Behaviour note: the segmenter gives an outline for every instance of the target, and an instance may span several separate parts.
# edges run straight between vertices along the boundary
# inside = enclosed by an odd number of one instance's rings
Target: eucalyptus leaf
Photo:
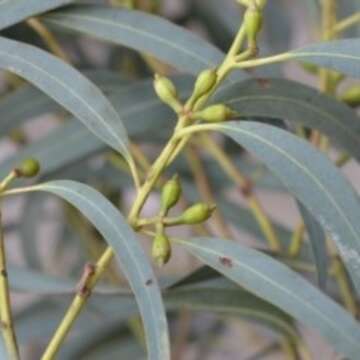
[[[321,43],[309,45],[297,50],[291,51],[289,54],[289,58],[293,58],[299,60],[315,64],[321,67],[328,68],[335,70],[355,78],[360,78],[360,39],[358,38],[350,39],[336,40],[329,42]]]
[[[63,166],[69,165],[78,160],[105,149],[105,144],[96,137],[78,122],[74,121],[69,122],[60,126],[38,141],[30,144],[20,151],[7,159],[0,164],[0,176],[4,176],[24,158],[31,156],[37,158],[42,165],[41,174],[46,175],[50,172],[57,170]],[[170,128],[174,123],[168,120],[175,116],[168,107],[164,106],[155,95],[150,82],[146,81],[119,89],[111,95],[111,99],[124,122],[128,133],[134,138],[145,135],[151,136],[153,141],[161,128],[165,130]],[[180,95],[187,94],[191,86],[190,77],[179,77],[175,82],[178,86]],[[21,121],[20,110],[12,119],[17,121]]]
[[[160,290],[157,283],[156,277],[141,247],[135,234],[126,221],[118,211],[108,200],[95,190],[86,185],[71,181],[55,181],[38,185],[28,188],[29,192],[38,191],[52,193],[62,198],[70,203],[85,215],[88,219],[98,230],[104,238],[113,249],[123,272],[127,278],[136,298],[144,324],[147,339],[149,356],[150,359],[170,359],[170,353],[167,324],[165,312],[161,297]]]
[[[279,262],[257,251],[223,239],[205,238],[195,238],[188,240],[176,240],[176,243],[181,245],[203,262],[226,276],[233,281],[249,290],[256,295],[277,306],[297,319],[302,323],[313,328],[317,328],[320,332],[334,347],[338,351],[351,359],[357,360],[360,349],[360,326],[345,310],[310,284],[300,276]]]
[[[279,178],[317,220],[330,235],[336,244],[358,292],[360,292],[360,276],[358,271],[360,264],[360,204],[358,196],[351,185],[341,174],[328,158],[316,150],[306,142],[287,132],[272,126],[253,122],[240,123],[234,122],[212,126],[222,132],[250,151],[265,163],[271,171],[275,173]]]
[[[239,112],[240,116],[246,118],[260,117],[263,118],[278,118],[319,130],[330,137],[332,140],[360,160],[360,118],[356,112],[343,103],[329,96],[320,93],[316,90],[309,87],[293,81],[282,79],[270,79],[260,80],[251,79],[227,87],[220,90],[213,101],[216,102],[225,102],[233,109]]]
[[[0,3],[0,30],[13,25],[22,21],[29,17],[37,15],[75,2],[76,0],[12,0],[2,0]]]
[[[56,12],[49,14],[43,18],[44,22],[48,24],[53,24],[90,35],[103,40],[133,48],[138,51],[143,51],[179,68],[194,73],[196,73],[206,67],[215,67],[221,60],[223,55],[219,50],[199,38],[194,34],[172,24],[168,21],[159,17],[137,11],[122,9],[107,8],[100,6],[74,6],[65,10]]]
[[[12,40],[0,38],[0,67],[10,71],[24,78],[35,85],[74,115],[91,131],[106,143],[129,159],[130,155],[128,149],[128,140],[126,131],[118,114],[108,100],[96,86],[72,67],[52,55],[33,46]]]
[[[138,51],[144,52],[189,73],[196,74],[205,68],[212,68],[218,66],[224,56],[222,52],[193,33],[175,25],[160,17],[133,10],[117,9],[98,6],[74,6],[65,10],[56,12],[46,15],[43,19],[46,24],[54,25],[93,36],[99,39],[126,46]],[[238,73],[235,77],[245,77]]]
[[[317,221],[312,214],[310,214],[306,207],[299,203],[298,206],[308,234],[317,269],[319,286],[325,290],[327,280],[328,270],[328,260],[326,242],[326,236],[321,226]]]

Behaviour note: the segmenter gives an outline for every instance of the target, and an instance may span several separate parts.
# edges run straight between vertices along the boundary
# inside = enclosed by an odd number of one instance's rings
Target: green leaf
[[[70,203],[83,213],[88,219],[97,229],[108,243],[113,249],[122,271],[127,278],[136,298],[144,324],[148,345],[149,358],[154,360],[161,359],[170,359],[170,355],[167,324],[165,312],[158,284],[154,273],[141,247],[135,234],[126,221],[118,211],[108,200],[95,190],[86,185],[71,181],[56,181],[38,185],[28,188],[28,192],[39,191],[48,192],[57,195]]]
[[[255,155],[267,165],[298,199],[307,208],[330,235],[336,244],[358,292],[360,292],[360,276],[358,271],[360,264],[360,204],[358,196],[349,182],[344,178],[336,167],[331,163],[329,159],[306,142],[287,132],[278,128],[260,123],[248,122],[243,123],[232,122],[224,124],[204,127],[219,130],[230,137]]]
[[[214,312],[219,314],[232,316],[236,315],[267,326],[292,338],[297,338],[297,332],[291,318],[278,308],[274,306],[245,290],[236,286],[224,279],[218,279],[218,280],[199,283],[193,286],[187,286],[178,288],[165,293],[165,301],[168,309],[178,309],[184,307],[193,311],[203,311]]]
[[[127,147],[128,141],[126,131],[117,112],[101,91],[86,78],[73,68],[52,55],[35,47],[17,41],[0,38],[0,67],[10,71],[24,78],[36,86],[78,118],[86,127],[107,144],[115,149],[129,159],[130,155]]]
[[[328,264],[326,242],[326,237],[324,232],[320,224],[316,220],[310,212],[299,202],[298,206],[308,234],[312,249],[317,270],[318,276],[318,283],[321,288],[325,289],[327,280],[328,273],[328,269],[327,264]]]
[[[13,25],[22,21],[29,17],[37,15],[56,8],[70,4],[75,2],[75,0],[12,0],[3,0],[0,4],[0,30]]]
[[[356,78],[360,78],[360,38],[354,39],[346,39],[309,45],[297,50],[292,51],[289,53],[289,57],[295,59],[315,64],[325,68],[329,68]]]
[[[346,355],[351,359],[357,360],[360,349],[360,328],[356,321],[341,307],[310,284],[300,276],[279,262],[257,251],[223,239],[201,238],[196,238],[188,241],[184,240],[176,240],[177,243],[183,246],[203,262],[207,264],[256,295],[277,306],[294,317],[307,326],[318,329],[323,336],[329,340],[336,350]]]
[[[218,93],[213,101],[216,102],[225,102],[232,108],[240,113],[241,117],[248,118],[256,117],[269,118],[279,118],[293,123],[305,125],[307,127],[317,129],[329,136],[332,140],[360,160],[360,122],[359,117],[356,112],[344,104],[311,88],[292,81],[281,79],[269,79],[261,81],[252,79],[237,83],[226,87]]]
[[[150,54],[157,58],[182,70],[195,74],[204,69],[215,67],[222,61],[224,54],[216,48],[189,31],[177,26],[162,18],[141,12],[95,6],[75,6],[62,11],[57,11],[42,18],[46,24],[59,26],[66,29],[80,32],[116,44],[126,46],[138,51]],[[238,73],[237,77],[244,77]]]
[[[0,168],[0,176],[4,176],[20,161],[27,156],[35,157],[40,161],[42,168],[41,174],[45,175],[73,162],[83,158],[104,149],[105,145],[78,122],[71,122],[69,121],[38,141],[27,146],[23,149],[1,163]],[[160,128],[165,130],[174,124],[169,119],[175,115],[155,96],[150,82],[146,81],[138,84],[127,86],[113,93],[111,97],[115,104],[117,109],[127,128],[128,133],[133,137],[143,136],[144,134],[151,135],[154,142]],[[179,94],[188,94],[191,84],[188,77],[180,77],[175,81],[178,86]],[[18,111],[11,119],[17,123],[21,121],[21,114],[25,115],[26,112]],[[38,113],[39,109],[33,109]],[[28,109],[27,105],[24,110]],[[32,112],[31,108],[28,112]]]

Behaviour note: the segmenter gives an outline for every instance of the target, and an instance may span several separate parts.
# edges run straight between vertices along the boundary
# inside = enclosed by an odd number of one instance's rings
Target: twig
[[[4,234],[2,229],[1,212],[0,215],[0,315],[1,327],[4,340],[7,351],[9,356],[12,360],[16,360],[20,359],[18,347],[15,333],[11,308],[10,295],[7,273],[6,258],[4,240]]]
[[[268,242],[270,249],[274,251],[281,251],[281,244],[276,234],[272,224],[269,218],[264,211],[261,204],[253,190],[252,182],[243,175],[232,162],[220,146],[207,134],[201,134],[201,139],[207,150],[217,161],[223,170],[233,182],[239,186],[243,195],[247,202],[249,207],[258,223],[264,235]]]
[[[197,188],[203,199],[206,203],[211,204],[215,204],[216,200],[214,196],[208,179],[206,175],[205,169],[202,163],[199,155],[197,151],[194,146],[190,146],[186,151],[188,163],[193,173]],[[225,220],[219,210],[216,210],[213,215],[213,219],[216,224],[216,226],[219,231],[220,235],[227,239],[231,239],[232,235],[230,230]]]
[[[70,63],[70,60],[68,56],[62,48],[61,46],[55,37],[52,33],[39,19],[35,18],[31,18],[26,21],[29,26],[38,34],[47,46],[51,51],[54,54],[63,60],[68,63]]]

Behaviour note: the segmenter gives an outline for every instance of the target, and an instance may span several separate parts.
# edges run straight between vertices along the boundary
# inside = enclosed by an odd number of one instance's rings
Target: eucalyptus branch
[[[0,213],[0,317],[2,333],[5,345],[9,356],[11,360],[16,360],[20,359],[18,347],[15,333],[12,313],[10,299],[10,291],[8,281],[6,260],[4,240],[4,235],[2,227],[2,223],[1,212]]]

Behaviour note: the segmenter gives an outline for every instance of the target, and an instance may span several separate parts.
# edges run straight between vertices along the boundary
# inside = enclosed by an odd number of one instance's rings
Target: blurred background
[[[7,249],[10,266],[10,282],[13,288],[12,299],[16,316],[15,323],[24,359],[39,359],[40,355],[62,317],[86,262],[96,259],[105,245],[98,233],[73,208],[45,194],[33,194],[5,200],[2,205]],[[46,171],[39,180],[60,179],[72,179],[85,182],[99,189],[126,213],[134,195],[129,176],[114,163],[108,148],[93,152],[79,151],[79,156],[70,163],[66,160],[66,145],[56,131],[70,117],[18,77],[2,71],[1,76],[0,118],[10,123],[21,118],[21,127],[9,127],[10,136],[0,138],[0,173],[26,154],[43,159],[49,151],[57,160],[46,165]],[[240,294],[228,293],[228,306],[225,311],[216,302],[216,298],[225,294],[215,282],[199,287],[196,282],[191,286],[180,288],[183,296],[188,295],[188,301],[179,304],[176,291],[167,295],[174,360],[232,359],[243,360],[290,358],[282,332],[263,318],[259,318],[237,301]],[[60,355],[59,359],[145,359],[142,334],[133,300],[127,291],[113,294],[105,289],[111,283],[126,289],[126,282],[115,265],[105,277],[103,294],[93,294],[90,304],[82,315]],[[54,33],[72,64],[86,74],[92,73],[94,81],[105,79],[108,85],[120,86],[151,77],[155,71],[175,75],[175,70],[151,57],[83,35],[71,33],[53,28]],[[233,0],[137,0],[133,2],[138,9],[159,14],[174,23],[196,33],[226,52],[239,26],[242,10]],[[317,2],[313,0],[272,0],[267,7],[265,26],[261,40],[260,55],[274,54],[319,40],[320,17]],[[269,173],[250,156],[225,143],[229,153],[238,159],[240,168],[256,181],[258,194],[270,215],[285,233],[299,222],[299,216],[295,202]],[[236,241],[254,246],[262,246],[258,230],[246,211],[246,205],[241,194],[224,176],[209,158],[205,165],[211,181],[222,196],[222,208],[231,220],[231,233]],[[199,267],[199,263],[176,248],[168,266],[157,272],[164,287],[181,279]],[[297,64],[273,66],[257,70],[250,75],[259,77],[286,77],[316,87],[319,81]],[[330,346],[314,331],[297,326],[313,359],[320,360],[339,359]],[[170,131],[173,121],[166,128],[149,130],[133,139],[151,158],[155,157]],[[2,35],[47,49],[38,34],[25,22],[2,31]],[[344,168],[344,173],[360,192],[360,172],[358,164],[350,161]],[[339,18],[359,10],[359,2],[350,0],[340,0],[339,5]],[[180,157],[175,168],[189,183],[192,178],[184,159]],[[154,194],[143,212],[151,216],[157,207],[158,196]],[[199,196],[194,189],[188,189],[192,201]],[[217,232],[216,224],[209,222],[210,231]],[[149,250],[149,240],[142,239],[145,249]],[[350,37],[360,34],[354,30],[345,35]],[[115,1],[110,4],[114,6],[127,1]],[[144,113],[144,121],[152,122]],[[187,234],[187,229],[181,229],[181,234]],[[197,301],[191,297],[198,292]],[[87,133],[90,143],[94,138]],[[106,1],[93,1],[98,4]]]

